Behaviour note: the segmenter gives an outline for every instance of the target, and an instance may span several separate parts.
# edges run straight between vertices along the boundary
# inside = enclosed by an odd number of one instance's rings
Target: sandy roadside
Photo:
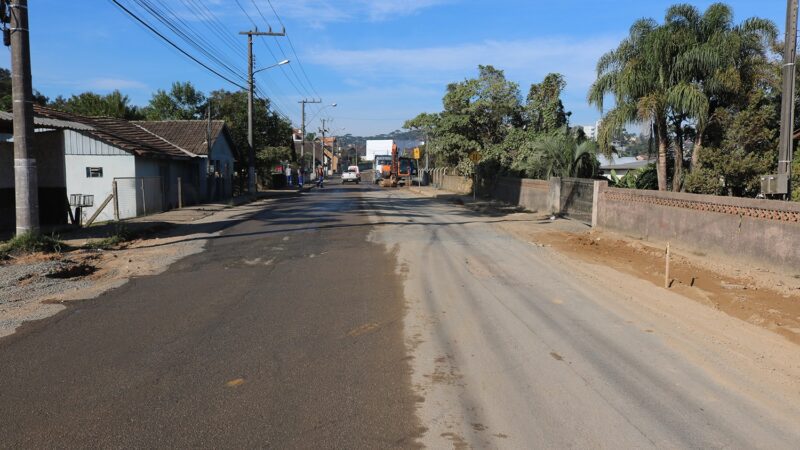
[[[66,308],[65,302],[94,298],[107,291],[121,286],[134,277],[156,275],[168,269],[170,265],[183,258],[203,251],[208,239],[219,234],[222,228],[257,212],[272,200],[266,199],[247,204],[226,208],[188,223],[178,225],[149,237],[126,242],[116,248],[108,250],[81,249],[59,254],[33,254],[0,264],[0,337],[12,334],[23,322],[42,319],[56,314]]]

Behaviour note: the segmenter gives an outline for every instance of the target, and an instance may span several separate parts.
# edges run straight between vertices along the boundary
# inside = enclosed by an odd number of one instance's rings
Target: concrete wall
[[[560,180],[559,205],[557,212],[567,217],[589,224],[591,224],[592,220],[594,180],[590,179],[570,178],[555,178],[552,180]]]
[[[544,180],[527,179],[499,177],[491,191],[491,196],[497,199],[513,205],[518,205],[532,212],[550,212],[549,182]]]
[[[441,177],[441,188],[456,193],[465,195],[472,193],[472,186],[473,182],[471,178],[455,175],[445,175]]]
[[[796,274],[800,272],[800,204],[779,201],[678,193],[610,188],[601,188],[598,192],[596,222],[598,228],[622,233],[631,236],[657,242],[669,241],[674,245],[693,252],[732,257]]]
[[[36,159],[37,164],[38,196],[40,223],[43,227],[62,225],[67,223],[65,166],[64,159],[64,143],[62,131],[40,132],[34,134],[31,156]],[[13,230],[15,226],[15,205],[14,182],[13,142],[1,142],[0,147],[0,230],[5,231]]]

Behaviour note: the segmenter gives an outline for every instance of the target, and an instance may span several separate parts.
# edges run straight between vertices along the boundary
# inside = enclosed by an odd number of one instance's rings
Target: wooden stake
[[[664,287],[669,289],[670,285],[670,244],[668,241],[666,248],[666,267],[665,272]]]

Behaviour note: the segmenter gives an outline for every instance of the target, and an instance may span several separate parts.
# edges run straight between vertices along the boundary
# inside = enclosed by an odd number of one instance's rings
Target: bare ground
[[[670,264],[670,290],[702,304],[724,312],[729,315],[777,333],[800,345],[800,277],[776,272],[732,260],[673,249]],[[612,233],[590,230],[570,223],[548,224],[548,220],[540,217],[539,225],[511,222],[503,223],[498,226],[531,243],[548,246],[571,257],[575,257],[592,264],[601,265],[636,277],[658,286],[663,286],[665,274],[665,248]]]

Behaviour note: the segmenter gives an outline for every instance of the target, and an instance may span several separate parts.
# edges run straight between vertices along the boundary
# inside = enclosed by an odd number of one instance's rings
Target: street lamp
[[[251,195],[254,195],[256,190],[255,169],[255,154],[253,138],[253,108],[254,86],[254,74],[258,72],[289,63],[288,59],[277,63],[254,71],[253,68],[252,56],[249,61],[248,86],[248,143],[249,147],[248,156],[249,161],[248,174],[248,190]]]
[[[254,69],[253,74],[269,69],[282,65],[289,64],[291,60],[286,59],[279,62],[269,66],[255,70]]]

